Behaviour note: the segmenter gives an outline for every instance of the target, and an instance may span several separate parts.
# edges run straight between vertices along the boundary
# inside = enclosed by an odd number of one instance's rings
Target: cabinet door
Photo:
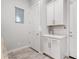
[[[43,51],[44,53],[48,53],[49,52],[48,45],[48,38],[44,37],[43,40]]]
[[[58,40],[51,39],[51,52],[50,56],[51,56],[56,59],[60,59],[60,43],[59,45],[60,41]]]
[[[50,3],[48,3],[47,6],[47,25],[53,25],[54,15],[54,8],[53,4],[55,3],[52,2]]]
[[[43,52],[49,55],[51,54],[51,40],[48,38],[44,38],[43,47]]]
[[[55,25],[63,24],[64,23],[63,20],[63,0],[56,0],[55,3]]]

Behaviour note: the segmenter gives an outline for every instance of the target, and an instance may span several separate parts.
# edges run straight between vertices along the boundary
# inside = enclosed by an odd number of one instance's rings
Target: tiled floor
[[[39,53],[38,53],[35,51],[29,48],[27,48],[14,52],[12,52],[7,55],[9,55],[9,59],[52,59],[48,57]]]

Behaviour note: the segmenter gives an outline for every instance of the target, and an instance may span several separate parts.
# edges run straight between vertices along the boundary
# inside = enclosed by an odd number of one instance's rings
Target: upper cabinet
[[[64,18],[63,11],[63,0],[56,0],[55,3],[55,25],[65,24],[64,23],[64,21],[63,16]]]
[[[59,25],[64,25],[64,21],[66,18],[64,20],[64,14],[65,16],[64,11],[65,13],[64,8],[65,8],[64,5],[64,0],[55,0],[53,1],[54,0],[50,1],[51,2],[47,3],[47,24],[48,26]]]
[[[51,2],[47,4],[47,25],[54,25],[54,4],[55,3]]]

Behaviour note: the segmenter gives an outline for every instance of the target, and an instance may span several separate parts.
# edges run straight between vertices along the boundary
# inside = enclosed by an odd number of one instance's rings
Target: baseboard
[[[38,51],[31,47],[28,48],[30,48],[36,52],[39,53]]]
[[[42,54],[50,58],[51,59],[56,59],[52,57],[45,53]]]
[[[10,52],[15,52],[22,49],[30,47],[28,46],[24,46],[19,48],[18,48],[8,51],[7,54],[12,53]]]
[[[77,59],[77,58],[70,56],[68,57],[72,59]]]

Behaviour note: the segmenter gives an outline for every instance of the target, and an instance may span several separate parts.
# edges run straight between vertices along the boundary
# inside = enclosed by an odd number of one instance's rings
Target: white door
[[[70,56],[77,58],[77,13],[76,10],[77,12],[76,4],[76,0],[74,0],[70,2]]]
[[[31,38],[32,36],[31,41],[32,39],[31,43],[31,47],[39,52],[40,52],[40,33],[39,29],[40,23],[40,1],[38,1],[34,3],[31,9],[31,13],[32,15],[31,20],[32,22],[31,27],[32,25],[31,30]]]

